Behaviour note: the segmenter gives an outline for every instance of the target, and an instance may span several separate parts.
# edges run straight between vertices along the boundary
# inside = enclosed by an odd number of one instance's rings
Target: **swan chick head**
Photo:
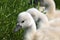
[[[34,20],[37,21],[38,19],[38,17],[41,12],[38,12],[40,11],[35,8],[31,8],[26,11],[31,14]]]
[[[15,32],[22,28],[27,28],[31,27],[31,26],[33,23],[34,22],[32,17],[31,16],[28,12],[23,12],[19,14],[17,20],[18,22],[16,28],[14,30]]]
[[[55,6],[54,0],[40,0],[40,7],[42,5],[48,9],[50,5],[51,7],[51,5]]]

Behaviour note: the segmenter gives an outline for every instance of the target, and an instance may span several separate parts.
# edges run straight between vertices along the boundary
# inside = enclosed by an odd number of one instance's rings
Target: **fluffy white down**
[[[56,32],[56,29],[58,29],[59,28],[47,27],[46,25],[44,25],[45,22],[43,21],[43,22],[40,22],[40,24],[42,24],[44,27],[39,30],[36,30],[36,25],[32,17],[29,13],[26,12],[23,12],[18,15],[18,22],[17,25],[19,25],[22,26],[22,28],[27,28],[25,35],[24,35],[24,40],[60,40],[60,31],[57,30]],[[22,22],[24,20],[25,22]],[[44,16],[45,17],[45,16]],[[41,19],[41,18],[40,18]],[[44,19],[43,19],[44,20]],[[42,20],[41,20],[42,21]],[[22,22],[22,23],[21,22]],[[28,25],[27,25],[28,24]],[[40,26],[41,27],[41,26]],[[16,28],[17,28],[17,27]]]
[[[55,19],[51,20],[48,21],[48,19],[46,15],[38,11],[36,8],[31,8],[26,11],[30,13],[35,21],[35,22],[38,25],[36,26],[39,29],[41,28],[40,26],[43,26],[43,25],[41,25],[41,23],[40,22],[44,22],[44,23],[46,26],[49,26],[49,25],[53,27],[60,27],[60,18],[55,18]],[[39,19],[40,19],[40,20]],[[39,20],[39,21],[38,20]],[[42,21],[41,21],[42,20]]]
[[[56,6],[54,0],[44,0],[45,3],[49,5],[48,6],[46,9],[47,9],[46,16],[48,17],[50,25],[54,27],[60,27],[59,23],[60,25],[60,10],[56,10]]]
[[[55,18],[57,19],[54,19],[50,21],[49,22],[50,25],[54,27],[60,27],[60,18]]]
[[[35,21],[39,30],[41,27],[40,26],[44,27],[43,26],[42,24],[43,24],[47,26],[49,26],[48,23],[49,25],[47,16],[39,11],[35,8],[31,8],[26,11],[26,12],[30,13]]]
[[[56,18],[60,18],[60,10],[56,10],[56,6],[54,0],[44,0],[44,3],[48,4],[48,7],[46,8],[47,10],[46,14],[49,20],[55,19]]]
[[[48,20],[46,16],[46,15],[43,14],[43,17],[42,14],[37,11],[38,12],[34,11],[37,9],[33,10],[34,8],[33,9],[29,9],[29,11],[28,11],[31,15],[35,13],[39,13],[41,15],[38,16],[37,14],[38,18],[42,19],[41,21],[40,19],[39,26],[39,27],[43,27],[38,30],[37,31],[34,37],[34,40],[60,40],[60,28],[59,30],[60,27],[55,27],[54,29],[55,24],[54,26],[50,26],[52,25],[51,22],[52,24],[51,20],[49,24],[48,21]],[[35,17],[34,15],[33,19]],[[55,19],[54,21],[56,21]],[[45,20],[45,18],[46,18],[46,19]],[[53,24],[54,24],[54,23],[53,22]],[[48,25],[48,26],[47,27],[47,25]]]
[[[22,40],[33,40],[34,35],[36,32],[36,26],[34,21],[32,17],[29,13],[25,12],[23,12],[19,14],[17,20],[18,22],[16,27],[14,31],[17,31],[22,28],[27,30],[25,30],[24,39]]]

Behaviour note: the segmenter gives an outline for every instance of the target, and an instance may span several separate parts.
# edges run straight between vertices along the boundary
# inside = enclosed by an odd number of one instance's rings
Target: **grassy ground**
[[[16,32],[18,33],[13,33],[14,27],[16,26],[17,16],[20,12],[24,11],[31,7],[33,7],[33,5],[28,5],[28,2],[30,1],[26,0],[0,0],[0,40],[22,40],[23,39],[22,35],[23,37],[23,31],[22,33],[23,30]]]
[[[18,33],[13,33],[14,28],[16,25],[17,15],[21,12],[26,10],[31,7],[33,6],[28,5],[28,0],[0,0],[0,40],[22,40],[23,39],[22,36],[22,30],[17,32]]]

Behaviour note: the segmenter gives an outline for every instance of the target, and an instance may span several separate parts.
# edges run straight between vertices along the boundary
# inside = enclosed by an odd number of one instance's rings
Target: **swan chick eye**
[[[20,22],[23,23],[24,23],[24,21]]]

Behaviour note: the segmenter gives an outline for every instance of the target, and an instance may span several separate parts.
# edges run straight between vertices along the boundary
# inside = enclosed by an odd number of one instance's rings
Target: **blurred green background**
[[[27,10],[29,8],[34,7],[33,3],[32,5],[27,4],[29,3],[29,0],[0,0],[0,40],[23,40],[23,30],[19,31],[15,33],[13,33],[13,31],[16,25],[17,19],[18,14],[23,11]],[[57,8],[59,9],[60,7],[60,0],[55,0]]]

